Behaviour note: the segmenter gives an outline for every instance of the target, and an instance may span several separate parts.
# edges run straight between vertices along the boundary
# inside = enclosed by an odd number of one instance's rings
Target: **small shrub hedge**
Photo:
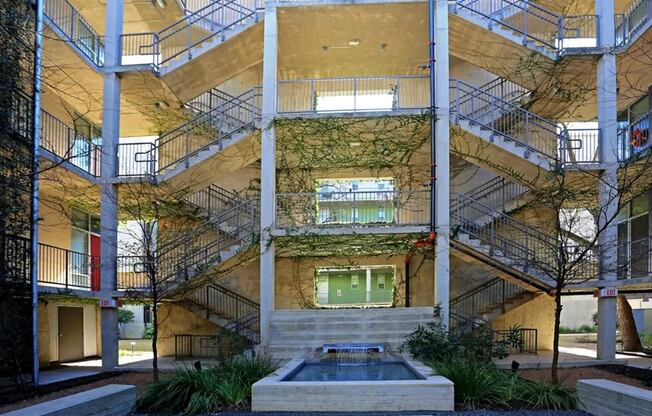
[[[169,414],[182,412],[189,415],[201,413],[211,413],[226,409],[246,409],[250,402],[252,385],[257,381],[273,372],[276,367],[268,358],[246,358],[241,356],[224,362],[213,368],[201,369],[188,368],[178,370],[168,375],[163,375],[160,380],[148,384],[138,399],[137,407],[140,412]]]

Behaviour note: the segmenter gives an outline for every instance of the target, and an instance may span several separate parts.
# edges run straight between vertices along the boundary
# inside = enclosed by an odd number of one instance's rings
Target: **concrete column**
[[[450,145],[449,128],[449,79],[448,2],[444,0],[436,0],[435,30],[436,40],[435,62],[436,94],[435,102],[436,108],[436,123],[435,127],[436,135],[436,229],[437,233],[435,250],[435,304],[441,305],[442,321],[447,327],[449,320],[449,304],[450,296],[449,292],[450,254],[450,214],[449,149]]]
[[[609,282],[617,279],[616,269],[617,261],[617,227],[614,220],[618,210],[617,171],[618,167],[617,158],[618,153],[617,134],[617,105],[616,60],[613,50],[615,43],[614,8],[613,2],[596,0],[595,6],[598,17],[599,46],[605,49],[597,65],[597,77],[596,81],[598,122],[600,131],[600,152],[602,159],[603,173],[598,192],[601,209],[600,216],[597,220],[599,228],[607,227],[605,231],[601,233],[599,241],[601,262],[602,268],[600,279],[604,281],[601,286],[608,286]],[[597,359],[615,359],[616,337],[616,298],[598,298],[598,324]]]
[[[120,36],[122,32],[123,8],[123,0],[107,0],[106,7],[105,68],[107,71],[104,76],[103,98],[102,148],[101,171],[100,220],[101,234],[101,263],[100,267],[102,300],[111,298],[112,292],[116,290],[117,278],[117,237],[118,215],[118,188],[110,182],[112,178],[118,175],[117,154],[120,126],[120,109],[121,79],[110,69],[120,64]],[[112,369],[118,366],[118,308],[101,308],[101,317],[102,366],[106,369]]]
[[[261,197],[260,276],[260,320],[261,342],[263,348],[269,344],[270,314],[274,308],[275,274],[275,249],[271,234],[275,221],[276,166],[275,153],[276,145],[275,130],[273,122],[276,111],[277,55],[277,17],[275,4],[267,2],[265,6],[264,31],[263,80],[262,125],[261,150]]]
[[[366,302],[369,303],[371,302],[371,289],[372,291],[371,284],[371,269],[367,267],[366,272],[366,287],[365,285],[366,293]]]

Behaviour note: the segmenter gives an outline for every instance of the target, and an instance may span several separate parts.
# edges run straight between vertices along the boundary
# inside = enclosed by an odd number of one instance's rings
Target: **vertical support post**
[[[600,278],[605,285],[617,279],[617,228],[614,220],[619,208],[619,202],[617,184],[618,156],[617,141],[617,102],[616,61],[613,47],[615,43],[614,3],[596,0],[595,5],[600,43],[603,53],[598,62],[596,79],[599,135],[599,144],[603,170],[598,192],[600,207],[600,214],[597,220],[599,228],[606,227],[599,237],[599,247],[601,271]],[[597,359],[614,359],[616,344],[616,298],[612,297],[598,298],[598,324]]]
[[[109,180],[116,176],[118,171],[117,156],[120,126],[120,109],[121,81],[117,73],[110,70],[121,64],[121,50],[120,46],[123,17],[123,0],[108,0],[106,4],[106,25],[105,64],[103,104],[102,147],[103,152],[101,172],[100,220],[101,235],[100,288],[102,298],[110,298],[117,285],[117,236],[118,214],[118,191],[116,186]],[[118,308],[101,308],[101,319],[102,365],[103,369],[112,369],[118,366]]]
[[[271,234],[275,224],[276,199],[276,163],[275,156],[276,142],[274,122],[274,117],[276,112],[277,64],[277,12],[275,3],[269,2],[265,4],[264,33],[263,74],[262,136],[261,141],[261,202],[260,209],[261,213],[260,258],[260,325],[261,343],[263,350],[269,343],[271,313],[274,308],[275,274],[275,249]]]
[[[365,288],[366,294],[365,299],[367,304],[371,302],[371,271],[370,267],[365,269],[366,273]]]
[[[37,173],[39,169],[41,122],[41,83],[44,4],[43,0],[37,0],[35,4],[35,30],[34,53],[33,101],[32,111],[33,121],[32,125],[33,131],[31,131],[33,142],[31,168],[32,172],[30,207],[30,271],[32,319],[31,325],[32,335],[32,382],[34,386],[39,386],[39,352],[38,313],[38,292],[39,256],[38,231],[39,209],[39,179]]]
[[[435,55],[435,62],[431,62],[431,70],[435,69],[435,96],[431,98],[435,101],[435,133],[434,153],[435,157],[434,176],[435,207],[434,224],[436,233],[435,250],[435,304],[441,305],[441,316],[442,322],[447,328],[449,324],[449,283],[450,261],[449,257],[450,243],[450,219],[449,148],[450,144],[449,127],[449,49],[448,1],[444,0],[436,0],[435,20],[434,31],[436,36]]]

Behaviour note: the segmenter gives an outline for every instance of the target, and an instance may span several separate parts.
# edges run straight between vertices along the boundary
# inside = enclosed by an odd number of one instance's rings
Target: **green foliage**
[[[434,319],[425,326],[420,326],[407,336],[400,350],[407,351],[414,357],[422,361],[434,364],[459,358],[464,358],[479,362],[489,362],[493,358],[503,358],[507,356],[510,346],[520,346],[523,342],[517,327],[511,329],[505,337],[498,340],[494,340],[494,334],[488,322],[462,322],[449,332],[440,321],[440,308],[435,306]]]
[[[251,392],[251,386],[260,379],[270,374],[275,370],[275,366],[266,358],[251,358],[240,357],[224,362],[213,368],[199,370],[186,368],[178,370],[173,373],[147,385],[138,400],[138,410],[142,412],[176,413],[181,411],[185,414],[212,413],[225,408],[232,408],[245,409],[250,402]]]
[[[576,328],[564,327],[560,327],[559,333],[562,334],[568,334],[589,333],[595,333],[597,332],[597,328],[594,324],[594,326],[584,324]]]
[[[118,324],[123,325],[131,323],[134,321],[135,316],[133,311],[125,309],[119,309],[118,314]]]
[[[500,370],[492,363],[479,363],[463,358],[455,358],[449,361],[437,363],[434,367],[437,373],[449,379],[454,383],[455,401],[458,406],[467,409],[485,408],[526,409],[549,410],[571,410],[576,408],[577,400],[573,390],[558,384],[552,384],[544,382],[535,382],[523,379],[513,374],[509,374]]]
[[[144,330],[143,335],[143,339],[153,339],[153,325],[147,325]]]

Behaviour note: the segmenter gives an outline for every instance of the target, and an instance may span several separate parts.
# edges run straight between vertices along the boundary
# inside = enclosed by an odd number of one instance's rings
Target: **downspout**
[[[39,161],[41,113],[41,87],[43,15],[43,0],[34,0],[35,16],[34,70],[33,86],[33,108],[33,152],[31,165],[32,175],[31,218],[30,238],[31,248],[30,271],[32,295],[32,340],[33,360],[32,377],[34,386],[39,386],[39,350],[38,327],[38,231],[39,209],[39,181],[38,177]]]
[[[410,264],[411,254],[407,254],[405,258],[405,293],[406,291],[405,300],[405,307],[410,307]]]
[[[429,0],[429,61],[428,65],[429,69],[430,85],[430,117],[431,139],[431,157],[430,186],[431,190],[430,207],[430,233],[429,237],[434,249],[434,244],[436,229],[436,137],[436,103],[435,98],[436,90],[435,67],[435,4],[434,0]]]

